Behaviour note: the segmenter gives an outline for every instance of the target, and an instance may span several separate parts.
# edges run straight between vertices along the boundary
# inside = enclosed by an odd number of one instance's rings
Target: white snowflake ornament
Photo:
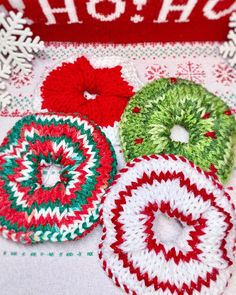
[[[10,67],[8,65],[4,65],[1,61],[0,64],[0,82],[1,80],[5,80],[9,79],[11,71],[10,72]]]
[[[43,49],[44,44],[43,43],[38,36],[31,38],[32,34],[31,30],[27,26],[25,28],[26,20],[22,18],[22,13],[15,13],[11,11],[8,16],[3,13],[0,13],[0,60],[3,64],[14,68],[18,72],[22,71],[22,73],[27,74],[31,72],[32,68],[31,62],[34,56],[33,54],[38,52],[39,50]]]
[[[229,40],[223,44],[220,48],[220,53],[222,54],[223,58],[228,59],[231,66],[234,67],[236,66],[236,13],[233,13],[230,18],[230,20],[229,27],[232,28],[229,32],[228,34],[228,38]]]
[[[9,79],[10,75],[10,68],[8,65],[4,65],[1,61],[0,63],[0,110],[4,109],[11,101],[11,97],[10,93],[7,92],[6,80]]]

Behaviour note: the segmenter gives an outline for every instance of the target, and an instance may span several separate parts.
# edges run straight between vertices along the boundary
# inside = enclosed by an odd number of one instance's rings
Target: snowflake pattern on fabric
[[[201,65],[197,63],[193,63],[189,61],[185,64],[179,64],[177,65],[177,69],[176,76],[189,80],[199,83],[204,83],[204,82],[206,75],[205,71],[203,70]]]
[[[216,78],[217,82],[220,83],[221,83],[226,86],[230,86],[232,82],[233,83],[236,82],[236,74],[234,69],[227,64],[225,63],[220,63],[216,65],[215,64],[213,73]]]
[[[157,64],[153,64],[146,67],[146,72],[145,76],[149,82],[150,81],[156,80],[163,77],[167,77],[171,75],[169,73],[166,66],[164,65],[162,66]]]
[[[28,74],[27,75],[22,72],[17,73],[14,69],[11,74],[10,85],[12,85],[18,89],[19,89],[23,86],[27,86],[30,85],[31,80],[35,77],[34,76],[33,72],[31,72]]]
[[[21,98],[16,102],[9,104],[6,110],[0,112],[1,115],[8,115],[12,116],[16,113],[20,115],[25,114],[26,111],[33,112],[35,111],[32,105],[32,101],[36,96],[35,90],[39,86],[38,82],[39,78],[45,78],[45,74],[63,61],[62,60],[66,61],[72,57],[80,56],[85,54],[97,60],[109,56],[113,60],[115,56],[131,61],[139,77],[143,82],[148,81],[145,75],[147,66],[157,65],[166,66],[167,70],[171,77],[176,76],[176,72],[179,71],[179,65],[185,68],[188,61],[195,65],[199,63],[199,69],[205,72],[204,83],[206,87],[220,97],[232,107],[236,109],[236,96],[234,90],[236,86],[236,82],[232,82],[229,86],[218,82],[214,73],[216,64],[224,62],[218,53],[219,43],[167,44],[163,45],[157,44],[144,44],[119,46],[91,44],[75,45],[77,44],[53,42],[54,43],[47,43],[44,50],[39,52],[34,62],[34,76],[30,81],[30,85],[25,85],[19,88],[12,84],[8,86],[8,90],[13,94],[13,98]],[[127,70],[127,78],[130,77],[130,72]],[[137,86],[135,91],[139,90]],[[22,103],[24,107],[22,110]]]

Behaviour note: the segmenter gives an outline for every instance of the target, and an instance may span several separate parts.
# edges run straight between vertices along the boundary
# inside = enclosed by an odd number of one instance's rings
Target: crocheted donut
[[[0,233],[6,238],[25,243],[33,243],[47,241],[62,241],[79,239],[94,228],[98,221],[100,200],[116,173],[116,160],[112,146],[98,127],[80,115],[64,115],[56,114],[39,114],[27,116],[18,121],[4,140],[0,148]]]
[[[236,236],[235,227],[236,216],[228,194],[224,190],[223,186],[211,176],[183,157],[171,155],[151,155],[134,159],[117,175],[113,183],[107,192],[103,202],[101,213],[104,233],[99,248],[99,254],[104,270],[113,281],[126,292],[133,295],[162,294],[190,295],[205,294],[222,294],[231,276],[234,257],[234,246]]]
[[[234,117],[226,104],[219,98],[201,86],[186,80],[172,78],[170,79],[163,78],[144,87],[132,98],[127,106],[122,118],[120,126],[120,137],[125,157],[128,162],[136,157],[150,154],[169,153],[183,156],[191,160],[197,165],[206,170],[214,170],[222,182],[226,182],[233,168],[234,156],[233,148],[235,142],[236,126]],[[172,131],[175,136],[177,135],[177,139],[172,137]],[[178,132],[173,132],[175,128]]]
[[[141,87],[141,82],[139,81],[134,68],[130,63],[119,57],[87,58],[83,56],[79,57],[73,57],[63,62],[48,72],[40,86],[40,102],[36,99],[35,104],[35,108],[44,110],[69,113],[78,112],[86,116],[100,126],[103,127],[113,126],[115,122],[120,121],[120,118],[128,101],[135,91]]]

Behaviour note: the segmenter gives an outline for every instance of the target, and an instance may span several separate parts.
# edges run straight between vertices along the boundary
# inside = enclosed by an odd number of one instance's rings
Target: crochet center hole
[[[179,125],[174,125],[172,129],[170,131],[171,135],[170,133],[170,139],[171,137],[172,141],[184,143],[188,143],[189,141],[189,133],[183,126]]]
[[[157,212],[155,216],[154,222],[153,225],[153,230],[158,241],[164,244],[175,244],[181,234],[183,230],[183,225],[175,218],[171,218],[163,213],[159,213]]]
[[[52,164],[50,165],[42,168],[42,183],[44,187],[52,187],[56,185],[56,183],[57,183],[61,181],[60,174],[61,176],[62,167],[59,165]]]
[[[97,96],[97,94],[94,94],[87,91],[84,91],[83,96],[84,94],[84,97],[88,100],[94,100]]]

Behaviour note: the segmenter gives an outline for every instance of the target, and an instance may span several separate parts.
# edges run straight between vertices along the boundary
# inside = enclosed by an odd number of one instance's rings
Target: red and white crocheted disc
[[[176,294],[180,295],[187,294],[222,294],[231,276],[235,241],[235,212],[229,197],[220,183],[185,158],[172,155],[153,155],[137,158],[129,163],[117,176],[103,201],[102,210],[103,233],[102,241],[99,247],[99,255],[104,269],[112,280],[128,294]]]

